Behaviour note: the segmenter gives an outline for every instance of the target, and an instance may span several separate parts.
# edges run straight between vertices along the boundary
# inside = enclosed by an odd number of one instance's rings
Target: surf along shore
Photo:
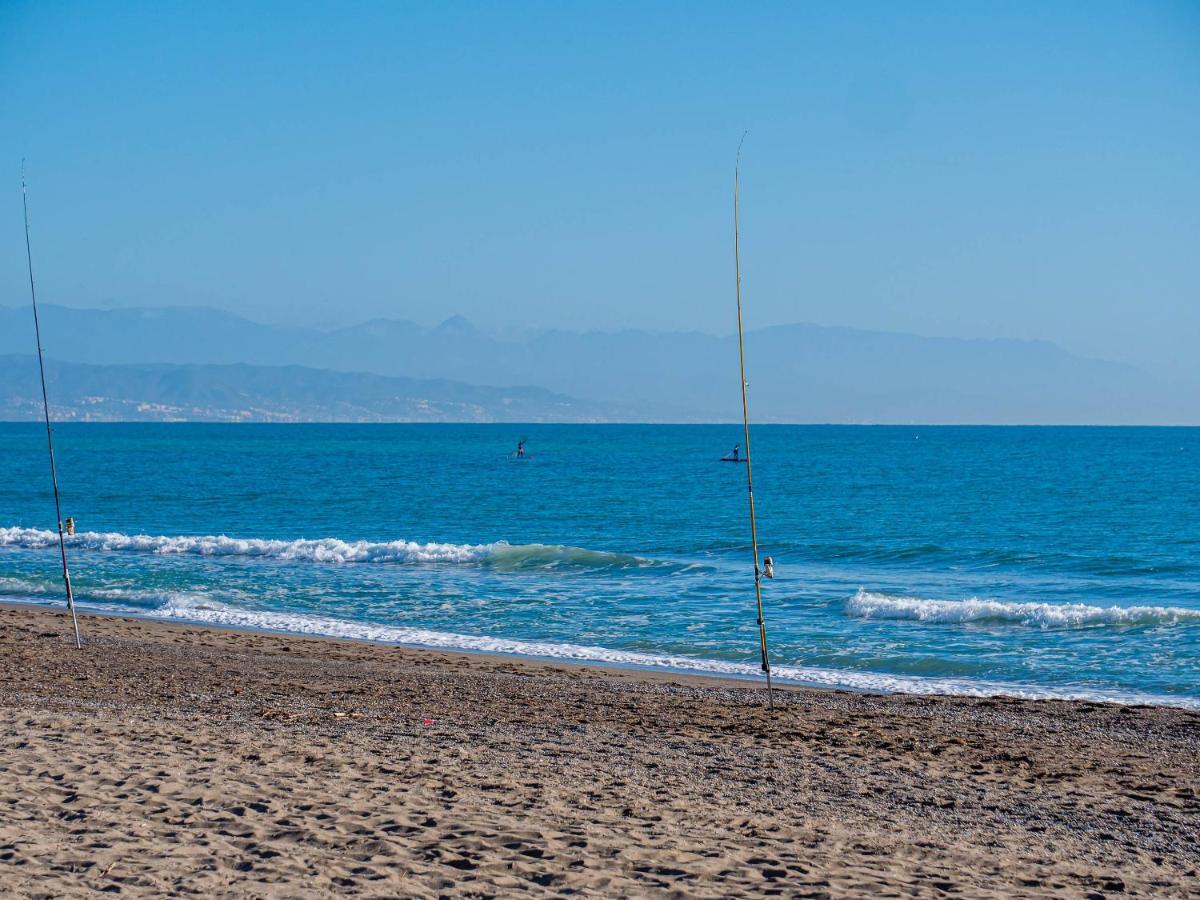
[[[128,896],[194,895],[251,897],[588,895],[721,897],[735,895],[1183,896],[1200,892],[1200,714],[1183,710],[1075,702],[880,695],[804,689],[779,691],[775,716],[767,714],[762,691],[746,683],[93,616],[82,617],[88,646],[76,652],[62,610],[0,605],[0,893],[6,896],[70,896],[105,890]]]

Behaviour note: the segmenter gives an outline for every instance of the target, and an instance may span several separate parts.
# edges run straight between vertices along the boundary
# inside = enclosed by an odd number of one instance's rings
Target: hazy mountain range
[[[54,380],[53,399],[65,414],[109,418],[412,421],[731,421],[740,418],[736,337],[691,333],[547,331],[520,338],[497,339],[456,316],[431,329],[402,320],[378,320],[335,330],[263,325],[211,308],[85,310],[45,305],[42,315],[44,344]],[[764,422],[1053,423],[1194,423],[1200,421],[1200,392],[1155,378],[1132,366],[1081,358],[1043,341],[961,340],[800,324],[759,329],[745,335],[753,417]],[[0,418],[28,418],[36,413],[36,366],[10,358],[0,365]],[[29,307],[0,308],[0,354],[28,356],[33,348]]]

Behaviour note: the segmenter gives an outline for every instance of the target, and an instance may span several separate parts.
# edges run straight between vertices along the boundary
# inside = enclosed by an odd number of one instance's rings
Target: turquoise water
[[[71,541],[72,566],[80,607],[220,624],[752,676],[758,662],[743,467],[717,461],[741,436],[733,426],[174,425],[63,425],[56,430],[65,514],[76,517],[81,533]],[[1104,698],[1200,707],[1200,429],[861,427],[771,426],[753,434],[762,551],[775,557],[778,577],[764,588],[772,658],[780,679],[857,688]],[[43,433],[34,424],[0,424],[0,600],[54,600],[60,593]],[[532,459],[511,460],[508,453],[524,436]]]

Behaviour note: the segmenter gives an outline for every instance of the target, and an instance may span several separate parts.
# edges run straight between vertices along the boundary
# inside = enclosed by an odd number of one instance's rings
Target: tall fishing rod
[[[754,578],[761,657],[761,667],[766,677],[769,708],[773,711],[773,695],[766,629],[763,610],[761,583],[764,572],[760,569],[752,475],[751,448],[745,370],[740,270],[739,214],[740,155],[746,132],[739,143],[735,165],[733,206],[734,210],[734,246],[739,354],[744,431],[745,459],[749,505],[749,515],[754,565]],[[772,563],[769,557],[764,561],[767,577],[773,577]]]
[[[22,158],[21,178],[27,260],[39,364],[48,450],[54,497],[62,568],[67,606],[71,615],[77,649],[82,649],[82,644],[68,565],[54,452],[51,423],[44,365],[44,359],[32,262],[28,208],[24,163]]]

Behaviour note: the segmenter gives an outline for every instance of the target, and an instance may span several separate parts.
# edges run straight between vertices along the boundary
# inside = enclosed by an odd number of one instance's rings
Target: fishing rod
[[[44,365],[44,359],[32,262],[26,182],[24,168],[24,159],[22,159],[21,179],[27,261],[39,364],[48,450],[55,505],[58,536],[67,606],[71,615],[77,649],[82,649],[82,644],[68,565],[54,452],[51,423]]]
[[[770,556],[765,559],[760,569],[752,475],[751,450],[745,371],[740,269],[739,214],[740,154],[745,137],[748,132],[744,132],[739,143],[735,165],[733,206],[734,210],[734,245],[739,355],[744,432],[745,460],[749,506],[749,515],[754,565],[754,578],[761,657],[761,667],[766,679],[769,708],[773,711],[773,696],[766,628],[764,617],[761,584],[762,576],[773,577],[773,564]]]

